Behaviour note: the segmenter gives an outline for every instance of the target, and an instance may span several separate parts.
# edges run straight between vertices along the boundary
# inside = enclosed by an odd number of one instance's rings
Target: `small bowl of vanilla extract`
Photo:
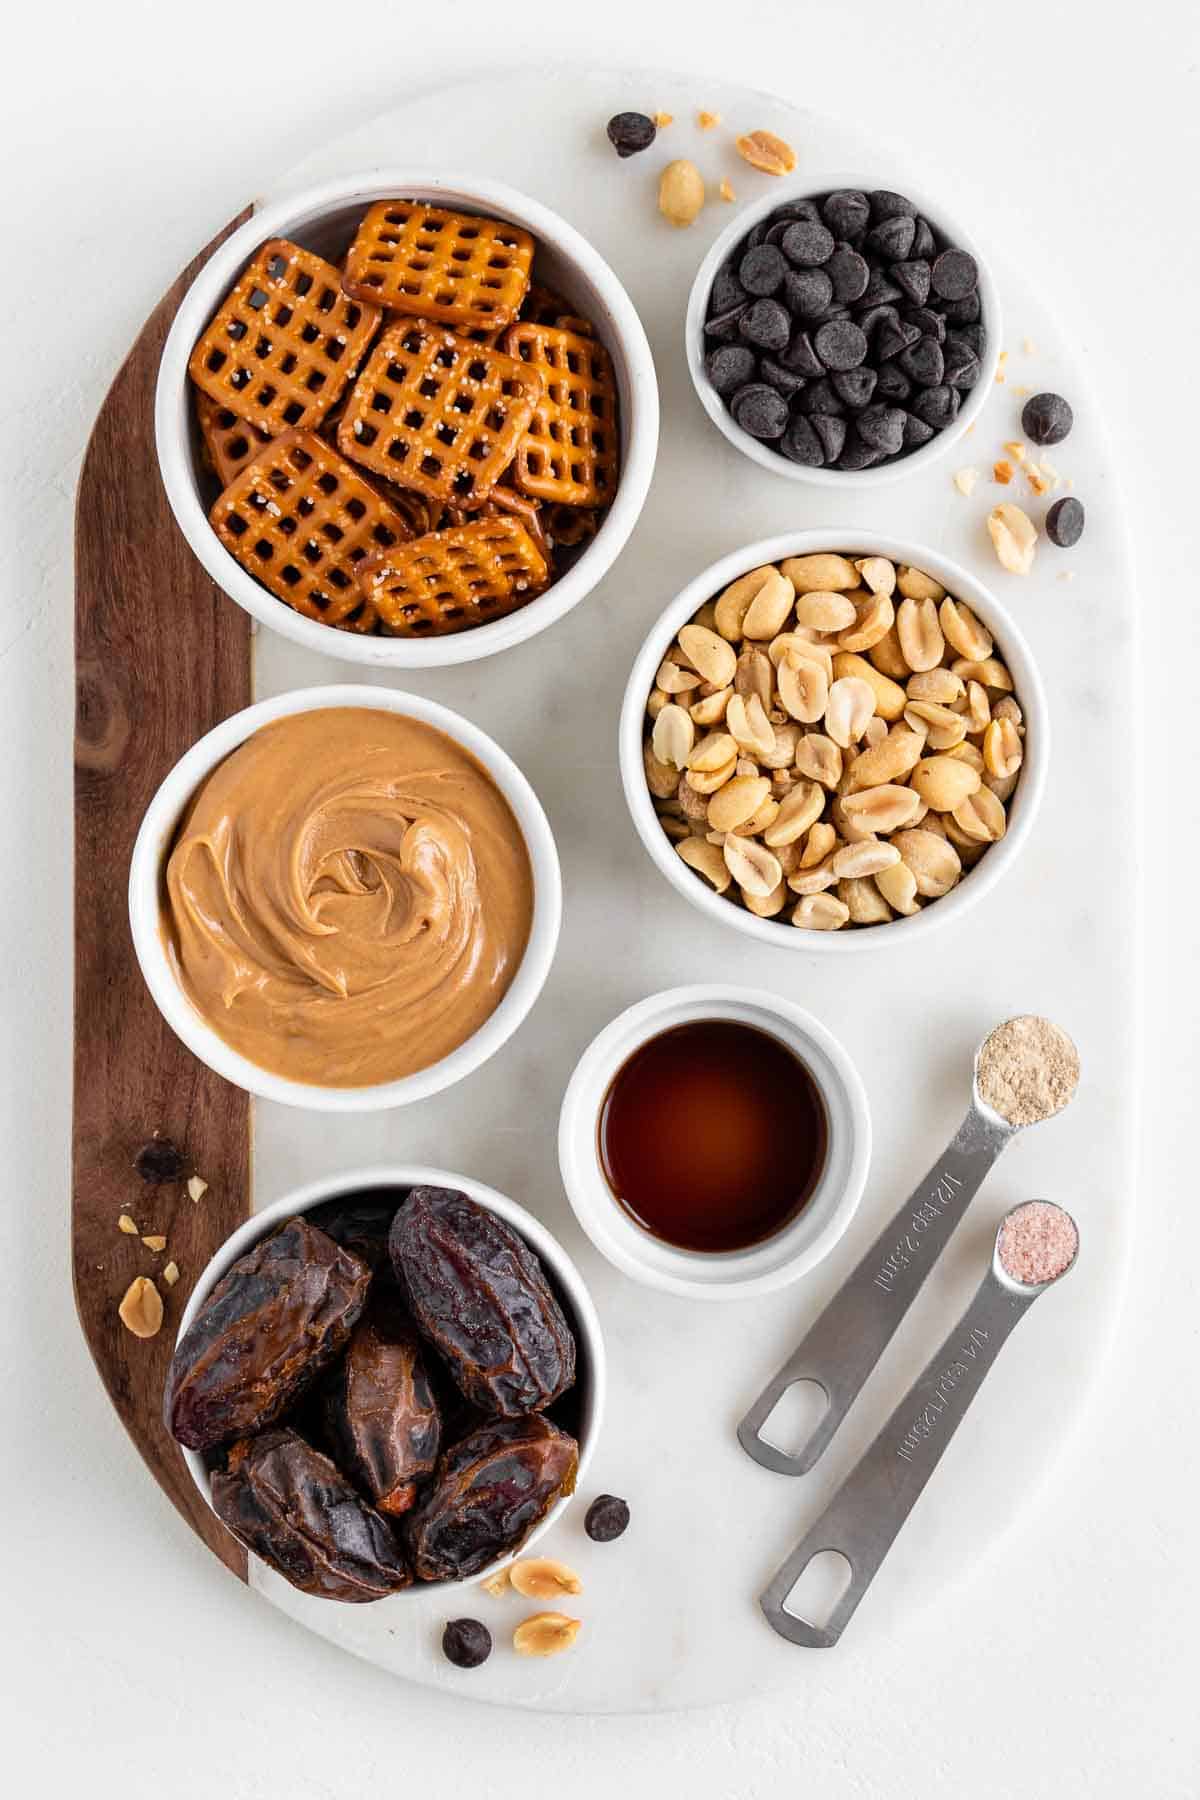
[[[667,990],[628,1008],[596,1037],[581,1058],[564,1095],[559,1134],[560,1163],[567,1194],[584,1230],[611,1262],[638,1281],[690,1297],[738,1298],[782,1287],[816,1265],[844,1233],[861,1197],[870,1160],[871,1128],[864,1086],[844,1048],[812,1014],[774,995],[730,986],[705,985]]]

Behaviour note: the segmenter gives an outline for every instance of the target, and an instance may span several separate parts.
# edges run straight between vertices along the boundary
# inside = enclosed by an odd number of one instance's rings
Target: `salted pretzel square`
[[[385,328],[352,392],[338,431],[338,446],[344,454],[381,476],[441,502],[469,508],[481,505],[512,460],[543,391],[540,372],[497,350],[469,343],[440,326],[423,319],[399,319]]]
[[[516,318],[528,288],[535,245],[529,233],[506,222],[454,212],[416,201],[395,200],[376,203],[364,216],[350,250],[341,283],[346,293],[391,311],[429,319],[451,327],[502,328]]]
[[[197,418],[206,458],[222,488],[227,487],[241,470],[270,440],[269,435],[205,393],[196,392]]]
[[[205,393],[272,437],[292,429],[308,429],[319,425],[354,376],[382,318],[379,309],[343,294],[339,270],[318,256],[280,238],[263,244],[195,345],[189,363],[190,379]]]
[[[274,594],[304,616],[343,629],[368,632],[376,628],[377,618],[358,581],[359,565],[371,557],[392,551],[413,535],[408,524],[335,449],[311,431],[286,432],[259,453],[222,494],[209,515],[217,536],[238,562]]]
[[[528,429],[517,448],[512,479],[520,490],[545,501],[578,506],[606,506],[615,496],[618,472],[618,446],[616,390],[611,361],[603,344],[563,328],[520,321],[502,339],[506,352],[543,376],[544,389]]]
[[[511,514],[498,514],[424,536],[373,559],[360,572],[360,584],[387,634],[405,637],[430,637],[454,634],[502,617],[518,609],[548,585],[548,561],[520,520]]]

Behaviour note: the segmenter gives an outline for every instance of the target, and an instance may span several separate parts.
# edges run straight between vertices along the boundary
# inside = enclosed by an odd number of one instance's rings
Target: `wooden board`
[[[72,1247],[76,1305],[85,1337],[114,1406],[150,1469],[184,1517],[232,1571],[246,1579],[246,1555],[203,1504],[161,1419],[161,1395],[178,1319],[195,1275],[250,1209],[250,1099],[204,1068],[167,1028],[141,979],[127,923],[126,888],[131,847],[146,806],[166,772],[196,739],[251,700],[251,621],[209,580],[177,529],[157,472],[153,422],[155,382],[164,339],[185,292],[212,252],[249,214],[236,217],[188,267],[154,310],[109,391],[88,445],[76,501],[75,1006]],[[182,1183],[148,1188],[131,1168],[136,1151],[156,1130],[184,1147],[209,1190],[194,1203]],[[119,1301],[135,1275],[156,1276],[167,1307],[163,1327],[153,1340],[137,1340],[118,1320]],[[143,1233],[166,1235],[167,1251],[157,1255],[116,1224],[128,1212]],[[161,1280],[161,1269],[173,1258],[182,1274],[173,1290]]]

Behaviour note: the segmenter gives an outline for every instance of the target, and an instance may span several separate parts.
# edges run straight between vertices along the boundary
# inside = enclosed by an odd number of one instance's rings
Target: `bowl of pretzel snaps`
[[[499,182],[402,168],[327,183],[263,207],[217,249],[187,293],[162,350],[154,427],[163,482],[180,529],[212,580],[257,620],[312,650],[358,663],[409,670],[472,661],[523,642],[565,615],[599,583],[633,530],[648,491],[657,447],[659,404],[653,360],[639,317],[615,273],[578,232],[546,207]]]

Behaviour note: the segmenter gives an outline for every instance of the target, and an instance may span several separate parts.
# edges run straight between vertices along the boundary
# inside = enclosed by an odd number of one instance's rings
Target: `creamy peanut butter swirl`
[[[492,779],[470,754],[439,730],[412,718],[367,708],[333,708],[282,718],[256,732],[212,773],[194,796],[167,863],[163,930],[179,980],[193,1005],[227,1044],[263,1068],[294,1080],[339,1088],[392,1081],[429,1066],[462,1044],[493,1013],[510,985],[528,943],[533,903],[532,870],[520,827]]]

